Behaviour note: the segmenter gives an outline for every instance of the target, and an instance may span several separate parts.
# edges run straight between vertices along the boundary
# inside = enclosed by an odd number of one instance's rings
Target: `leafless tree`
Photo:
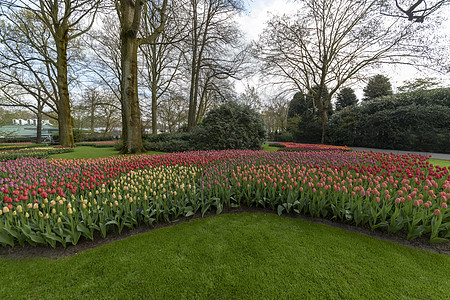
[[[383,63],[405,62],[405,59],[421,59],[420,45],[427,45],[426,41],[419,45],[414,43],[414,34],[420,31],[418,27],[423,25],[417,23],[405,22],[398,18],[391,18],[381,15],[379,1],[321,0],[305,0],[301,9],[293,16],[275,16],[268,23],[255,49],[255,54],[262,62],[261,72],[267,76],[271,76],[276,79],[279,84],[287,86],[297,91],[305,91],[314,97],[314,105],[319,112],[322,125],[322,143],[324,143],[328,119],[327,110],[330,105],[333,96],[343,84],[357,77],[360,71],[372,65]],[[328,96],[324,97],[327,88]]]
[[[68,48],[70,43],[83,34],[90,30],[93,25],[101,0],[48,0],[30,1],[24,0],[6,1],[0,0],[3,16],[16,27],[17,24],[16,19],[23,20],[21,14],[29,15],[43,24],[50,38],[49,40],[45,41],[45,51],[52,54],[43,56],[45,59],[50,61],[56,72],[51,76],[56,77],[56,100],[55,105],[58,112],[59,134],[61,145],[70,146],[74,146],[69,92],[68,65]],[[27,38],[32,30],[26,23],[22,22],[24,36]],[[29,40],[29,44],[35,46],[33,40]],[[37,49],[42,52],[42,49]]]
[[[161,100],[160,106],[158,111],[160,123],[159,125],[163,131],[172,133],[175,132],[181,128],[181,126],[187,124],[187,112],[188,108],[187,105],[188,103],[186,98],[182,95],[178,93],[173,92],[165,95]]]
[[[201,81],[208,83],[213,78],[227,78],[234,75],[241,60],[244,56],[240,55],[234,56],[232,53],[236,51],[240,34],[232,19],[235,14],[241,9],[241,3],[233,0],[220,1],[212,0],[190,0],[186,8],[186,13],[187,17],[191,22],[188,28],[190,35],[186,42],[185,48],[189,50],[184,53],[185,60],[189,66],[187,70],[190,89],[189,96],[188,129],[189,131],[196,125],[199,120],[199,116],[198,112],[199,106],[204,106],[201,99],[201,89],[200,85]]]
[[[142,93],[146,96],[147,90],[150,94],[151,126],[153,134],[157,134],[158,124],[158,107],[164,95],[170,93],[175,81],[179,79],[180,74],[179,70],[182,63],[182,55],[181,42],[187,35],[186,28],[187,22],[181,16],[179,12],[182,1],[171,1],[166,10],[166,24],[164,30],[152,43],[140,45],[142,64],[139,74],[142,81]],[[161,21],[161,16],[157,12],[157,7],[154,6],[144,10],[142,31],[144,36],[149,35],[156,30]]]

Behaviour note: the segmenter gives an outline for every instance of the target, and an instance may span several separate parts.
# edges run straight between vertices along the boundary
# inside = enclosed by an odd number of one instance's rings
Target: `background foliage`
[[[375,100],[365,102],[360,106],[351,106],[333,115],[330,119],[330,126],[328,134],[328,140],[331,144],[405,150],[450,153],[450,106],[450,88],[427,91],[423,90],[409,93],[405,93],[382,97]]]
[[[229,102],[209,112],[200,125],[195,128],[192,132],[188,133],[149,135],[144,136],[145,145],[148,150],[167,152],[177,152],[197,150],[213,150],[236,149],[251,149],[260,150],[265,139],[265,131],[264,122],[260,114],[246,105],[241,105],[233,102]]]

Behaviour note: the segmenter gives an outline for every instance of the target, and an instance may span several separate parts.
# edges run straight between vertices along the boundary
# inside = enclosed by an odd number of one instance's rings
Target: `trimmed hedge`
[[[450,89],[437,89],[437,90],[413,92],[384,97],[364,103],[360,106],[351,106],[335,114],[330,118],[328,132],[328,140],[331,144],[353,146],[432,152],[450,153]]]

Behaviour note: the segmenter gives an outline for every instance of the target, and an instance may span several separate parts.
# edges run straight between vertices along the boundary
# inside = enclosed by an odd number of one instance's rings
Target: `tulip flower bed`
[[[4,151],[13,150],[29,148],[31,146],[29,145],[14,145],[16,144],[11,145],[5,144],[7,145],[0,145],[0,151]]]
[[[17,148],[9,150],[0,151],[0,162],[3,161],[14,160],[20,158],[28,157],[37,158],[46,158],[50,156],[50,155],[71,152],[75,151],[72,149],[74,148],[57,146],[52,148],[45,147],[37,148],[38,147],[31,148],[27,147],[26,149],[17,149]]]
[[[0,244],[8,245],[29,243],[33,245],[40,243],[54,246],[58,244],[77,243],[81,237],[93,239],[95,231],[105,237],[110,230],[122,231],[126,227],[131,228],[140,224],[153,225],[158,222],[175,220],[183,216],[191,216],[199,212],[203,214],[212,210],[221,213],[224,207],[255,206],[277,210],[278,214],[294,213],[334,219],[360,226],[383,229],[391,233],[404,232],[410,240],[429,233],[431,242],[444,242],[450,235],[450,212],[447,208],[447,200],[450,196],[450,177],[448,168],[433,167],[424,156],[339,151],[269,152],[231,150],[227,151],[206,151],[156,155],[122,156],[98,159],[76,160],[26,158],[0,163],[0,190],[2,197],[0,207]]]
[[[350,151],[351,149],[346,146],[335,146],[331,145],[315,144],[304,144],[300,143],[284,142],[286,143],[282,143],[270,144],[273,146],[283,148],[280,150],[285,151],[309,151],[313,150],[320,151],[334,151],[338,150],[343,151]]]

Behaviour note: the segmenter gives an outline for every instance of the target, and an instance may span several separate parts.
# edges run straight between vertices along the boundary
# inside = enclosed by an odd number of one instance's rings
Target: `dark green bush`
[[[214,110],[210,111],[201,124],[190,133],[182,132],[172,134],[166,133],[155,135],[146,135],[142,138],[150,145],[146,149],[148,150],[166,152],[178,152],[198,150],[240,149],[260,149],[265,139],[265,134],[264,123],[260,115],[246,106],[239,105],[235,103],[230,102]]]
[[[188,141],[172,139],[174,140],[164,141],[163,141],[152,143],[149,144],[148,148],[146,147],[147,150],[163,152],[182,152],[192,150]]]
[[[195,149],[191,142],[191,134],[186,132],[182,132],[180,133],[164,133],[156,135],[144,135],[143,138],[144,146],[147,150],[165,152],[180,152],[192,150],[196,150]]]
[[[107,135],[108,136],[98,135],[85,135],[84,140],[82,140],[87,142],[90,141],[106,141],[117,140],[117,136]]]
[[[143,136],[143,140],[149,142],[149,143],[164,142],[175,140],[180,140],[189,141],[190,139],[190,133],[185,132],[182,132],[178,133],[163,133],[155,135],[153,134],[147,134]]]
[[[81,130],[77,129],[73,129],[74,141],[75,143],[85,141],[86,137],[86,134]]]
[[[357,146],[417,151],[450,153],[450,89],[438,89],[430,91],[420,91],[384,97],[365,103],[358,107],[352,106],[332,116],[329,123],[328,137],[330,142],[337,145]]]
[[[113,145],[115,146],[113,146],[116,151],[121,151],[123,147],[123,142],[121,141],[118,142]]]
[[[257,150],[261,149],[262,144],[265,139],[265,129],[263,119],[258,113],[247,106],[237,104],[233,102],[229,102],[216,109],[210,111],[204,119],[201,125],[195,128],[192,133],[191,141],[197,150],[210,150],[239,149],[252,149]]]

